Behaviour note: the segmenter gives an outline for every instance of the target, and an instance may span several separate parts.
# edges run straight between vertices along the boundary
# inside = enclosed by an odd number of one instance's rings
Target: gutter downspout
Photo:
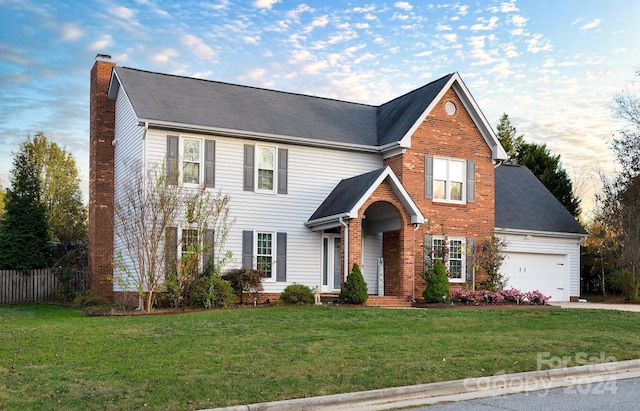
[[[344,228],[344,270],[343,268],[344,274],[344,281],[348,280],[347,279],[348,273],[348,263],[349,247],[348,224],[347,224],[343,221],[343,217],[342,216],[338,218],[340,223]]]
[[[144,121],[144,131],[142,137],[141,145],[142,155],[142,168],[143,176],[147,175],[146,174],[146,149],[147,135],[149,127],[149,123]],[[143,306],[143,301],[142,296],[139,296],[139,304],[135,311],[141,311]],[[146,186],[146,179],[143,178],[143,182]]]

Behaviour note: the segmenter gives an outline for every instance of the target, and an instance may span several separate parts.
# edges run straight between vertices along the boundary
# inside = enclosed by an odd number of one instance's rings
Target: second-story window
[[[182,171],[183,175],[183,183],[198,184],[200,180],[201,145],[201,141],[196,139],[183,139],[183,167]]]
[[[261,190],[274,191],[274,183],[275,161],[276,158],[275,153],[275,148],[271,147],[258,146],[258,165],[257,169],[258,177],[258,189]]]

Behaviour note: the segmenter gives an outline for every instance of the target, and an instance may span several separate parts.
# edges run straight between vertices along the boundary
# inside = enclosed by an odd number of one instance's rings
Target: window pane
[[[200,141],[196,140],[185,140],[184,143],[183,157],[185,161],[196,162],[200,162]]]
[[[190,251],[195,251],[194,248],[198,243],[198,230],[189,229],[187,230],[183,230],[182,233],[183,238],[182,239],[182,253],[184,254]]]
[[[260,255],[266,255],[264,254],[270,255],[272,254],[271,249],[272,239],[272,235],[269,233],[258,233],[258,242],[257,253]]]
[[[449,177],[451,181],[463,182],[464,174],[464,167],[465,163],[461,161],[457,161],[449,160]]]
[[[265,169],[274,170],[274,153],[272,148],[268,148],[261,147],[259,150],[259,158],[258,165],[259,169]]]
[[[270,278],[272,275],[272,233],[257,233],[257,268],[265,273],[266,276]]]
[[[258,189],[269,190],[273,190],[273,171],[271,170],[264,170],[260,169],[258,172]]]
[[[265,275],[267,278],[271,278],[272,274],[272,257],[268,256],[258,256],[257,259],[257,269],[262,270]]]
[[[455,279],[461,279],[462,277],[462,261],[458,260],[450,260],[449,265],[450,274],[450,278]]]
[[[183,183],[192,183],[196,184],[199,183],[199,163],[183,162]]]
[[[444,159],[440,159],[434,158],[433,164],[434,170],[433,168],[433,173],[434,179],[439,180],[446,180],[447,178],[447,167],[448,161]]]
[[[462,257],[462,241],[458,240],[451,240],[450,243],[450,258],[453,259],[461,259]]]
[[[442,180],[434,180],[433,188],[434,192],[433,193],[433,197],[436,199],[446,199],[446,182]]]
[[[450,200],[457,201],[462,201],[462,183],[460,182],[453,182],[453,180],[450,184]]]

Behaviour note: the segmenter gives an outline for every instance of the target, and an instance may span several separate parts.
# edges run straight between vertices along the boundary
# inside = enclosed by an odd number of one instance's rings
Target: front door
[[[321,291],[327,293],[341,290],[341,239],[339,235],[329,235],[325,234],[322,239],[322,282]]]

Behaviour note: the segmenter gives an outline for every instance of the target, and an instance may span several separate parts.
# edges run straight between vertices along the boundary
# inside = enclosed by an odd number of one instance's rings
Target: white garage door
[[[569,301],[568,278],[568,267],[565,265],[567,260],[565,255],[523,253],[508,252],[501,268],[501,271],[507,279],[507,288],[512,287],[524,292],[538,290],[545,295],[550,296],[552,301]]]

